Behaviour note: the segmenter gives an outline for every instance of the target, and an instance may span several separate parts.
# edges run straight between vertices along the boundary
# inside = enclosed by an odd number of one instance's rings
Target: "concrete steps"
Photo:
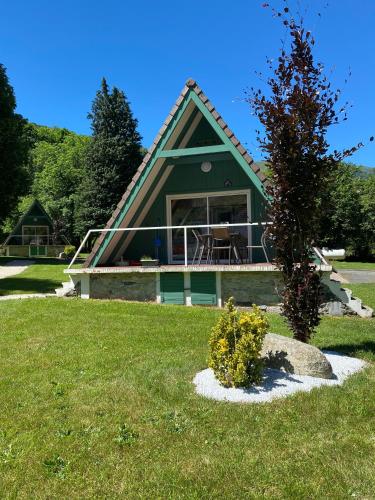
[[[347,288],[343,288],[344,291],[348,297],[348,303],[345,304],[352,310],[352,311],[357,313],[360,316],[365,318],[369,318],[373,316],[373,309],[363,304],[362,300],[356,297],[353,297],[353,291]]]
[[[345,304],[352,312],[364,318],[371,318],[374,312],[373,309],[363,304],[362,300],[353,296],[353,291],[347,288],[343,288],[341,282],[333,279],[328,279],[330,280],[325,282],[328,286],[333,295],[337,297],[341,303]],[[335,303],[333,303],[333,308]]]
[[[77,295],[76,294],[75,286],[73,282],[69,281],[70,282],[64,282],[62,283],[62,287],[60,288],[55,289],[56,296],[59,297],[65,297]]]

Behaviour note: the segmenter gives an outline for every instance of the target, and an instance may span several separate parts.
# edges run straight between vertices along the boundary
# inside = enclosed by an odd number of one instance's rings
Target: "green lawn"
[[[46,262],[42,261],[37,261],[36,263],[28,267],[26,270],[19,274],[8,278],[0,279],[0,295],[31,293],[54,293],[55,288],[60,287],[62,282],[68,280],[62,271],[68,267],[66,263],[51,261]]]
[[[51,259],[43,258],[38,260],[21,273],[11,277],[0,279],[0,296],[17,294],[38,293],[54,293],[55,289],[61,287],[62,281],[69,281],[69,276],[63,273],[63,270],[67,268],[68,264],[55,259]],[[1,258],[0,265],[4,265],[9,260],[16,260],[13,258]],[[74,267],[78,267],[82,264],[74,264]]]
[[[0,303],[0,408],[0,483],[3,496],[10,498],[347,498],[374,498],[375,420],[375,321],[356,318],[324,318],[314,342],[321,347],[338,350],[367,359],[370,363],[366,371],[352,377],[341,388],[326,387],[267,404],[247,405],[214,402],[195,395],[192,381],[195,373],[206,366],[208,333],[219,312],[213,309],[193,308],[101,301],[36,299]],[[271,332],[288,333],[280,317],[270,314]]]
[[[352,261],[354,262],[348,261],[329,261],[332,266],[332,267],[338,270],[344,270],[348,269],[359,270],[375,270],[375,262],[360,262]]]
[[[375,310],[375,283],[351,283],[349,284],[343,284],[342,286],[350,289],[353,291],[353,295],[362,299],[363,303],[368,306]]]

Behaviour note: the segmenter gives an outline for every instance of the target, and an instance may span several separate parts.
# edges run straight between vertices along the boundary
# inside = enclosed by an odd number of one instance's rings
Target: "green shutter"
[[[184,305],[184,277],[183,273],[160,273],[160,284],[161,302],[167,304],[177,304]]]
[[[209,305],[217,305],[216,284],[216,276],[214,272],[192,272],[191,275],[191,296],[192,304]]]

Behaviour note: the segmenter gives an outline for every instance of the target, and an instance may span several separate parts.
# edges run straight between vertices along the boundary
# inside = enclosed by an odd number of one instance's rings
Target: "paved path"
[[[336,281],[338,281],[343,284],[349,283],[348,280],[347,280],[343,277],[341,273],[333,272],[332,272],[330,276],[330,279]]]
[[[375,283],[375,271],[371,270],[353,270],[347,269],[345,270],[340,270],[339,273],[344,279],[343,283]]]
[[[5,265],[4,266],[0,266],[0,279],[6,278],[12,276],[19,274],[24,271],[27,267],[34,263],[36,261],[26,260],[14,260],[9,262]]]

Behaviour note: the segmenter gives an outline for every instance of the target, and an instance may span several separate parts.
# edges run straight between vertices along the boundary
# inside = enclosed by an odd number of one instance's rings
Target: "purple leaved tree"
[[[266,92],[252,88],[246,94],[246,99],[262,125],[264,132],[257,131],[258,140],[269,170],[269,179],[266,190],[270,199],[269,216],[272,226],[267,230],[275,251],[275,264],[282,274],[284,283],[282,294],[284,314],[296,340],[308,342],[320,320],[319,308],[322,290],[321,275],[311,255],[319,230],[321,208],[320,199],[329,187],[332,176],[340,161],[354,153],[363,143],[342,151],[331,151],[327,139],[328,128],[346,119],[347,102],[344,106],[339,106],[340,90],[333,90],[323,71],[323,65],[314,61],[312,50],[315,42],[310,32],[305,29],[303,19],[296,20],[285,6],[282,12],[273,12],[285,26],[290,44],[289,48],[283,48],[275,64],[268,60],[271,74],[266,81]]]

